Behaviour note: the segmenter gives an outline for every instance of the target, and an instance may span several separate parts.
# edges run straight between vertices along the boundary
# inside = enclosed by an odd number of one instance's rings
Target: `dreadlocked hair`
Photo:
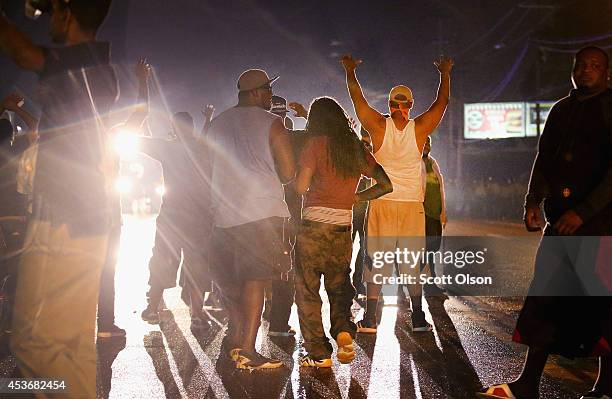
[[[338,174],[344,178],[353,177],[359,177],[366,164],[365,151],[364,147],[356,132],[353,129],[350,121],[344,110],[336,100],[330,97],[319,97],[313,101],[310,107],[306,128],[307,134],[318,135],[322,135],[328,137],[328,154],[332,166]]]

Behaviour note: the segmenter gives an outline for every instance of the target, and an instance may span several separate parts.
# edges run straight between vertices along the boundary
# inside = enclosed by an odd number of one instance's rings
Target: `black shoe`
[[[428,296],[432,296],[447,297],[445,290],[441,289],[437,285],[433,284],[426,284],[428,285],[424,285],[423,290],[425,295]]]
[[[422,311],[414,311],[411,316],[412,324],[412,332],[429,332],[433,330],[433,327],[426,321],[424,312]]]
[[[212,310],[219,310],[223,308],[220,297],[215,293],[211,292],[208,296],[204,303],[204,307],[206,308],[210,308]]]
[[[148,307],[142,312],[141,317],[142,319],[150,324],[159,324],[160,319],[159,318],[159,312],[149,307]]]
[[[98,333],[97,334],[98,338],[106,338],[121,337],[125,337],[127,332],[123,329],[113,324],[111,326],[107,328],[103,327],[99,327],[98,329]]]
[[[191,320],[191,324],[190,329],[194,332],[204,332],[210,330],[212,326],[212,322],[209,319],[197,317],[192,317]]]
[[[366,288],[364,284],[362,283],[355,283],[354,286],[356,292],[356,296],[363,295],[365,296],[366,294]]]
[[[377,325],[376,321],[372,322],[364,318],[363,320],[359,321],[356,323],[357,327],[357,333],[370,334],[376,334],[377,332]]]

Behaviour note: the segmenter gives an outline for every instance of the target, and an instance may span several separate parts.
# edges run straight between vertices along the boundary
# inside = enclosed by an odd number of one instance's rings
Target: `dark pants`
[[[215,227],[212,234],[212,253],[211,270],[215,282],[220,289],[220,294],[226,308],[233,314],[238,314],[243,310],[239,308],[242,303],[242,288],[244,283],[248,281],[277,281],[292,268],[289,253],[289,243],[285,241],[284,218],[278,217],[273,217],[237,226],[226,228]]]
[[[291,272],[280,280],[273,281],[272,286],[272,298],[270,302],[270,315],[269,319],[270,325],[270,331],[279,332],[287,332],[290,326],[288,324],[295,295],[294,274],[295,273]],[[301,218],[302,197],[295,192],[290,185],[284,186],[285,198],[291,217],[285,223],[293,225],[292,232],[288,238],[291,245],[291,261],[294,269],[299,261],[296,255],[296,238],[295,234],[297,221],[298,225]]]
[[[349,332],[354,338],[356,331],[356,326],[351,320],[351,306],[355,291],[350,280],[350,265],[352,250],[351,231],[337,231],[338,227],[329,224],[310,222],[308,226],[302,226],[298,235],[298,257],[300,261],[296,271],[296,300],[301,329],[304,340],[303,345],[308,354],[317,359],[329,358],[332,352],[332,347],[323,329],[321,314],[322,301],[319,293],[322,275],[330,304],[330,318],[331,324],[330,335],[335,338],[340,332]]]
[[[426,232],[426,251],[437,251],[440,249],[442,237],[442,225],[440,220],[426,216],[426,224],[425,228]],[[429,263],[430,272],[433,277],[436,277],[435,266],[434,261],[434,257],[430,257],[427,262],[421,263],[421,270],[424,268],[425,264]]]
[[[607,355],[611,356],[610,346],[612,342],[612,287],[606,286],[610,262],[609,255],[612,251],[612,242],[608,237],[586,236],[554,236],[549,224],[537,251],[533,281],[518,319],[513,339],[517,342],[567,357]]]
[[[273,297],[272,295],[270,318],[270,331],[283,332],[288,331],[289,327],[290,327],[288,323],[291,312],[291,308],[294,302],[294,298],[295,292],[293,279],[290,275],[289,281],[281,280],[273,281],[272,286]]]
[[[104,266],[102,271],[98,304],[98,328],[107,328],[115,324],[115,273],[120,243],[121,231],[121,226],[114,227],[109,235],[107,252]]]
[[[269,331],[280,332],[286,332],[290,327],[288,324],[295,295],[294,272],[290,271],[287,275],[278,280],[272,281],[272,298],[270,303],[271,307],[269,322],[270,324]],[[296,236],[290,237],[290,243],[294,243],[291,247],[291,263],[295,269],[298,261],[296,254],[296,244],[295,246]]]
[[[0,254],[3,258],[0,262],[0,291],[4,294],[0,301],[0,335],[6,330],[11,330],[12,312],[17,283],[20,259],[17,251],[23,247],[27,224],[23,221],[15,221],[0,224]],[[16,253],[9,257],[6,256],[12,252]]]
[[[369,258],[366,252],[366,229],[367,223],[365,223],[368,205],[367,203],[359,203],[354,205],[353,210],[352,242],[354,242],[356,236],[359,235],[359,247],[356,258],[352,280],[353,284],[358,294],[365,294],[365,287],[363,281],[363,267],[369,267]]]
[[[178,211],[171,211],[162,208],[156,222],[156,229],[155,244],[149,264],[150,273],[149,286],[164,289],[176,286],[177,273],[181,262],[181,253],[183,257],[183,265],[181,275],[181,287],[193,287],[201,292],[211,291],[211,283],[205,254],[207,250],[208,232],[206,221],[199,218],[195,208],[192,212],[187,209],[182,209]]]

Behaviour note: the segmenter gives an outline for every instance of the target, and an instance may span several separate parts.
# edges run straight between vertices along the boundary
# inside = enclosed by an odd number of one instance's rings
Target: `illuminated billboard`
[[[464,137],[467,139],[495,139],[525,137],[525,103],[519,102],[510,102],[508,103],[483,103],[465,104],[464,109]]]
[[[464,139],[501,139],[512,138],[533,137],[537,136],[538,131],[537,124],[537,103],[513,102],[506,102],[502,103],[473,103],[464,105]],[[547,117],[554,102],[540,102],[540,134],[543,129]]]
[[[527,113],[526,136],[531,137],[536,137],[538,132],[537,131],[537,103],[527,103]],[[553,105],[556,103],[554,102],[540,102],[540,135],[543,130],[545,122]]]

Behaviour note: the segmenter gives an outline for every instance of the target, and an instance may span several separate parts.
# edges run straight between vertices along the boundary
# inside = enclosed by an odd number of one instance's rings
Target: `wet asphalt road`
[[[435,326],[434,333],[411,333],[410,328],[410,311],[394,297],[386,297],[377,336],[357,336],[357,357],[351,365],[341,365],[334,359],[333,369],[300,369],[296,362],[299,349],[299,332],[296,339],[267,339],[267,323],[263,323],[258,340],[258,347],[262,353],[282,359],[286,367],[276,370],[249,373],[233,369],[231,364],[220,351],[225,329],[220,311],[208,310],[220,322],[212,331],[194,336],[189,327],[189,310],[180,298],[180,290],[167,290],[164,297],[166,307],[160,325],[150,325],[140,320],[140,313],[146,304],[145,296],[148,273],[147,265],[154,236],[154,218],[126,217],[116,280],[117,324],[127,330],[127,338],[98,340],[98,393],[101,398],[416,398],[474,398],[473,392],[491,384],[509,381],[519,373],[526,348],[509,341],[522,303],[520,298],[486,297],[451,297],[447,300],[431,298],[424,302],[428,320]],[[597,364],[595,359],[569,360],[553,356],[546,368],[541,387],[541,399],[577,398],[591,386],[596,376]],[[516,235],[525,235],[519,225],[482,222],[455,222],[449,224],[447,234],[462,235],[486,234],[501,238]],[[500,245],[497,251],[506,252],[517,279],[528,281],[533,269],[532,260],[538,240],[532,240],[533,245]],[[0,361],[0,371],[7,376],[14,364],[10,356]],[[299,331],[295,306],[289,323]],[[361,309],[355,305],[355,316],[360,317]],[[328,314],[328,305],[324,304],[324,314]]]

